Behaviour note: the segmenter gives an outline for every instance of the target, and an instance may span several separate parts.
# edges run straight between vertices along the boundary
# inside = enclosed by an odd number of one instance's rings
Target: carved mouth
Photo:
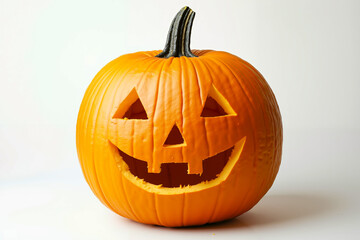
[[[161,173],[148,173],[147,166],[147,162],[140,160],[128,155],[122,151],[118,148],[119,153],[123,160],[129,168],[131,174],[149,183],[156,185],[161,185],[164,187],[171,188],[183,186],[194,185],[203,182],[212,180],[218,177],[221,172],[228,162],[234,148],[234,146],[211,157],[207,158],[202,161],[203,167],[203,171],[201,175],[195,174],[188,174],[188,163],[161,163]]]
[[[236,164],[239,160],[246,141],[246,137],[243,137],[232,147],[222,152],[203,160],[203,171],[201,175],[193,174],[187,174],[187,163],[163,163],[161,166],[161,173],[148,173],[147,168],[147,162],[131,157],[122,151],[115,145],[108,141],[112,147],[110,148],[115,159],[117,166],[123,177],[139,187],[147,191],[165,195],[172,194],[181,194],[187,192],[193,192],[214,187],[227,179]]]

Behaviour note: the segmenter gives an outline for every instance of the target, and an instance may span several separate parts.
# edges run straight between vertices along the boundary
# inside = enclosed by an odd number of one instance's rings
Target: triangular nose
[[[184,140],[182,135],[178,127],[177,127],[175,123],[167,138],[164,144],[164,146],[168,146],[182,144],[184,143]]]

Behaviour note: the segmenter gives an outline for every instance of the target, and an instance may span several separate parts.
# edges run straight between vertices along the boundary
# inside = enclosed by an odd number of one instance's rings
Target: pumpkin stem
[[[166,42],[164,50],[159,54],[155,56],[160,58],[179,57],[184,56],[189,57],[198,57],[192,53],[190,47],[190,42],[191,32],[193,21],[195,16],[195,12],[193,10],[186,6],[179,11],[175,17],[172,22],[168,33]]]

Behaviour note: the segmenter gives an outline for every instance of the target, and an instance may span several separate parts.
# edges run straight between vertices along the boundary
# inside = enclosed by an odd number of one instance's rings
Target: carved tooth
[[[197,174],[201,175],[203,171],[203,166],[202,161],[196,161],[194,162],[189,162],[188,165],[188,174]]]
[[[155,161],[156,162],[152,161],[150,162],[148,162],[148,173],[160,173],[161,171],[161,162]]]

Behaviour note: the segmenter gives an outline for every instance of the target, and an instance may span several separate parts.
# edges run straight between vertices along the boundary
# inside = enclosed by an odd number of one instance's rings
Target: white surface
[[[359,235],[360,177],[360,124],[360,1],[294,0],[234,0],[230,1],[206,0],[169,0],[93,1],[18,0],[10,1],[0,0],[0,235],[0,239],[238,239],[357,239]],[[96,73],[109,61],[125,53],[163,48],[170,21],[178,10],[187,4],[197,12],[193,28],[192,48],[224,50],[235,54],[253,64],[267,79],[278,100],[284,123],[284,149],[283,162],[273,188],[254,209],[233,221],[197,228],[171,229],[141,225],[124,219],[103,207],[90,191],[82,176],[76,155],[75,130],[77,114],[84,91]]]

